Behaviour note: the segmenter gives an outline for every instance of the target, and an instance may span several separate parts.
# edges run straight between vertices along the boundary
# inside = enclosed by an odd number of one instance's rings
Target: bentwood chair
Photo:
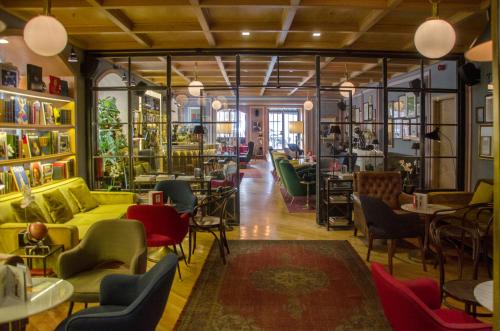
[[[388,248],[388,260],[389,270],[392,275],[393,269],[393,259],[396,249],[396,243],[398,239],[411,238],[417,238],[420,248],[422,256],[422,262],[424,271],[426,271],[425,258],[424,256],[425,252],[423,244],[424,232],[424,227],[422,222],[419,218],[417,214],[397,214],[386,204],[380,199],[366,195],[360,195],[361,207],[364,213],[368,229],[368,248],[366,260],[369,261],[374,239],[386,239]]]
[[[492,331],[491,325],[485,324],[461,311],[441,307],[441,301],[438,284],[432,279],[424,278],[412,280],[402,281],[395,279],[385,270],[383,266],[377,263],[371,263],[371,269],[372,277],[385,314],[393,330],[398,331],[421,331],[425,330],[440,331]]]
[[[191,219],[191,223],[189,235],[190,237],[190,251],[188,261],[190,262],[191,256],[194,252],[196,247],[196,232],[208,232],[213,235],[219,247],[221,257],[224,264],[226,263],[225,252],[230,253],[228,243],[226,236],[226,221],[229,215],[228,206],[229,199],[230,199],[238,189],[231,187],[221,188],[220,187],[219,192],[213,192],[212,195],[206,197],[198,204],[195,210],[194,215]],[[218,231],[219,236],[216,235]],[[191,243],[193,244],[191,248]]]
[[[159,205],[131,205],[127,211],[127,218],[131,220],[137,220],[144,224],[146,235],[147,247],[167,247],[172,246],[176,255],[177,253],[177,246],[179,246],[184,261],[187,266],[186,258],[182,246],[182,242],[188,232],[189,226],[189,214],[178,214],[176,210],[171,206]],[[182,279],[179,263],[178,268],[179,278]]]
[[[100,284],[100,305],[82,310],[67,318],[57,327],[56,331],[84,331],[88,330],[99,331],[154,331],[162,316],[165,308],[175,274],[175,267],[177,263],[177,256],[169,253],[144,275],[114,275],[106,276]]]
[[[74,302],[92,303],[99,302],[101,280],[106,276],[112,274],[142,274],[146,271],[147,256],[146,237],[143,224],[137,221],[111,220],[106,220],[95,223],[91,226],[82,240],[77,246],[60,254],[58,258],[58,273],[59,277],[68,281],[74,286],[74,292],[70,299],[70,305],[69,314],[71,314]]]

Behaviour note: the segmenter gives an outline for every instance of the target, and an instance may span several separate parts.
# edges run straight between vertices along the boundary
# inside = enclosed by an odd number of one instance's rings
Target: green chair
[[[292,205],[295,197],[300,196],[307,196],[307,188],[305,184],[300,183],[301,179],[297,173],[294,167],[286,160],[280,160],[278,163],[278,168],[280,169],[282,180],[287,191],[287,192],[292,198],[290,205]]]
[[[74,292],[70,299],[69,316],[71,313],[75,302],[92,303],[99,302],[100,282],[106,276],[112,274],[141,274],[146,271],[147,253],[145,230],[143,224],[137,221],[111,220],[103,220],[92,225],[80,243],[75,247],[65,252],[61,253],[58,259],[58,273],[59,277],[68,281],[74,286]]]

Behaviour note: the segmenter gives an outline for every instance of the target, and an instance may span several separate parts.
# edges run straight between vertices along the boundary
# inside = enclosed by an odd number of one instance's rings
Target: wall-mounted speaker
[[[409,82],[409,87],[414,89],[418,89],[421,88],[421,79],[417,79],[419,78],[415,79]]]
[[[481,73],[479,69],[472,63],[468,62],[458,68],[458,70],[459,76],[466,85],[471,86],[480,83],[481,77]]]

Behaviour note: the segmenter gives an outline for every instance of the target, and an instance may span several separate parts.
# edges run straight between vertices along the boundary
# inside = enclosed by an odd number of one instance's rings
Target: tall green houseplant
[[[123,133],[120,118],[120,112],[116,104],[116,98],[109,96],[98,100],[98,121],[99,125],[98,134],[98,151],[99,155],[104,157],[103,162],[104,174],[112,178],[108,189],[112,189],[125,178],[125,166],[124,157],[127,153],[127,141],[126,137]]]

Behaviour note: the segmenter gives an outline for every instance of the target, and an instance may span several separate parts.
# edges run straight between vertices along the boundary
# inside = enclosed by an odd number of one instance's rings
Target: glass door
[[[274,149],[283,149],[288,147],[288,144],[296,144],[302,147],[302,143],[299,134],[290,132],[290,122],[295,122],[299,120],[300,108],[281,108],[271,107],[273,108],[268,108],[269,144]]]

